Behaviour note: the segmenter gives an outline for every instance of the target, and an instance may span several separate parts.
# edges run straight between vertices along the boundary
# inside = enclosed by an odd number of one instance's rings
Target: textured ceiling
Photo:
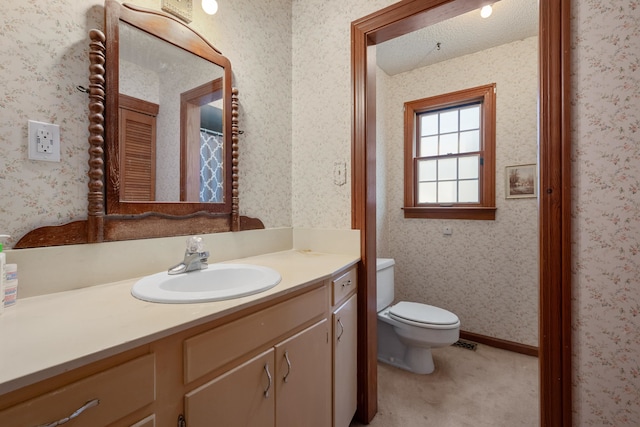
[[[393,75],[490,48],[536,35],[538,31],[538,0],[502,0],[494,3],[492,15],[486,19],[480,17],[480,11],[476,10],[377,45],[377,65],[389,75]]]

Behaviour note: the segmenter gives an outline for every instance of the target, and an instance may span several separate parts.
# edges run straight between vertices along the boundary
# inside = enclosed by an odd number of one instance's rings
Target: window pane
[[[445,181],[443,182],[438,182],[438,203],[453,203],[457,202],[456,185],[456,181]]]
[[[473,106],[460,110],[460,130],[479,129],[480,117],[480,105]]]
[[[436,190],[437,182],[430,182],[428,183],[419,183],[418,188],[418,203],[436,203]]]
[[[472,131],[460,132],[460,153],[471,152],[476,152],[480,150],[480,134],[478,130]]]
[[[444,133],[457,132],[458,130],[458,110],[456,110],[440,113],[440,134]]]
[[[449,180],[453,180],[457,179],[457,158],[448,159],[438,160],[438,181]]]
[[[420,139],[419,156],[422,157],[430,156],[434,156],[438,154],[438,136],[423,137]]]
[[[418,162],[418,179],[420,182],[431,181],[436,181],[436,166],[437,160],[429,160],[427,161],[423,160]]]
[[[452,134],[440,135],[440,145],[439,154],[442,155],[450,154],[454,154],[458,153],[458,133],[454,133]]]
[[[459,203],[479,203],[479,180],[469,180],[467,181],[459,181]]]
[[[423,115],[422,114],[420,118],[421,122],[420,124],[421,128],[421,136],[434,135],[438,133],[438,113]]]
[[[459,179],[477,179],[479,176],[479,156],[467,156],[463,157],[460,157],[458,165],[459,169]]]

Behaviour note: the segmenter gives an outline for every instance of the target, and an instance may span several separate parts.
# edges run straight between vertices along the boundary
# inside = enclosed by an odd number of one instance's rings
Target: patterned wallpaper
[[[573,300],[574,426],[637,426],[640,421],[640,283],[640,6],[637,1],[615,0],[604,2],[593,0],[573,0],[572,5],[572,47],[573,217]]]
[[[573,176],[574,223],[573,269],[574,307],[574,426],[634,426],[640,418],[639,388],[640,364],[639,232],[640,147],[638,112],[640,108],[640,6],[636,0],[572,0]],[[272,0],[268,2],[245,0],[222,1],[218,14],[211,18],[196,12],[191,25],[216,45],[233,63],[234,83],[240,88],[241,152],[241,212],[262,218],[267,226],[350,227],[350,182],[340,187],[331,180],[334,163],[344,162],[350,172],[351,93],[350,72],[350,22],[390,4],[393,0]],[[86,213],[87,98],[74,87],[88,84],[87,31],[102,26],[102,0],[53,0],[46,2],[5,1],[0,19],[0,183],[0,230],[18,237],[38,225],[57,224],[82,217]],[[61,126],[62,160],[59,164],[27,161],[26,139],[28,119],[57,123]],[[160,0],[134,0],[139,5],[159,9]]]
[[[88,29],[96,27],[101,20],[102,9],[92,6],[99,2],[84,1],[81,7],[71,0],[44,2],[28,2],[13,0],[3,3],[3,12],[0,17],[0,56],[2,60],[0,67],[0,159],[0,231],[12,235],[12,243],[34,226],[59,224],[86,216],[88,123],[87,116],[88,97],[74,88],[78,85],[88,86]],[[61,163],[28,161],[27,150],[27,120],[55,123],[60,126],[61,144]],[[39,26],[34,29],[35,21]]]
[[[420,302],[448,309],[459,316],[462,330],[534,346],[538,344],[538,260],[537,199],[505,199],[505,166],[537,163],[537,36],[390,77],[379,69],[377,75],[378,106],[377,110],[378,136],[385,144],[377,154],[377,160],[384,158],[384,168],[378,167],[378,199],[384,201],[385,211],[377,215],[383,220],[378,226],[379,255],[396,259],[396,299]],[[496,82],[497,87],[496,104],[496,200],[497,212],[495,221],[478,221],[405,219],[402,213],[404,181],[404,117],[403,106],[404,102]],[[444,226],[452,227],[452,236],[443,236]]]
[[[293,126],[293,167],[292,174],[293,196],[293,225],[297,227],[328,228],[351,228],[351,123],[352,117],[350,27],[352,21],[391,4],[392,0],[293,0],[293,102],[292,118]],[[343,167],[347,172],[345,185],[334,184],[334,167]]]
[[[12,234],[10,246],[31,229],[46,225],[57,225],[86,217],[88,123],[86,95],[74,89],[77,85],[88,86],[88,30],[103,27],[103,0],[54,0],[46,2],[26,2],[19,0],[6,0],[0,15],[0,83],[0,196],[0,232]],[[291,226],[291,172],[292,168],[291,107],[292,70],[291,61],[291,5],[289,0],[262,2],[235,0],[222,7],[213,17],[204,14],[195,1],[192,27],[215,45],[232,63],[234,84],[240,91],[240,127],[244,132],[240,142],[240,214],[260,217],[267,227]],[[59,124],[61,133],[61,163],[52,163],[27,160],[27,120],[35,120]],[[135,4],[160,11],[161,0],[132,0]],[[35,32],[33,22],[39,22]],[[252,33],[248,28],[260,28]]]

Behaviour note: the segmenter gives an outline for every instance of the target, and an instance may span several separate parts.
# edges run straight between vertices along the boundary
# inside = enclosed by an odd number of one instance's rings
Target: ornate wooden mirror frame
[[[571,408],[571,216],[570,112],[569,105],[570,0],[540,0],[539,64],[539,135],[540,189],[539,202],[540,304],[539,337],[540,417],[542,426],[571,426]],[[375,107],[375,44],[388,40],[485,5],[487,0],[403,0],[353,22],[351,26],[353,107],[352,164],[352,228],[361,230],[361,261],[358,276],[358,418],[367,424],[377,413],[376,266]]]
[[[265,228],[260,219],[239,216],[238,165],[238,90],[232,87],[231,63],[200,35],[170,15],[126,4],[122,5],[115,0],[105,0],[105,21],[106,35],[97,29],[90,32],[89,138],[88,219],[57,226],[40,227],[26,234],[13,248],[21,248],[87,243],[258,229]],[[221,89],[223,106],[224,170],[224,203],[176,202],[126,202],[121,200],[120,189],[119,117],[119,26],[121,21],[219,66],[223,68],[223,78],[212,81],[211,85]],[[183,169],[181,176],[185,181],[188,177]]]

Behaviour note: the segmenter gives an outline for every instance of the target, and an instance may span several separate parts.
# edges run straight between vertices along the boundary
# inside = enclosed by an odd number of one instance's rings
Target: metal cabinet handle
[[[337,340],[340,341],[342,334],[343,336],[344,330],[344,325],[342,323],[340,317],[337,321],[341,328],[339,335],[337,336]]]
[[[346,286],[350,286],[352,282],[351,282],[350,278],[347,282],[343,282],[342,284],[342,288],[345,288]]]
[[[287,372],[283,378],[284,382],[286,383],[288,382],[288,378],[291,372],[291,364],[290,360],[288,356],[288,351],[285,351],[285,352],[284,356],[287,363],[287,366],[288,368]]]
[[[269,393],[272,383],[272,377],[269,371],[268,363],[266,363],[264,367],[264,369],[266,373],[268,379],[268,383],[267,387],[264,391],[264,397],[267,398],[269,397]]]
[[[81,407],[75,411],[69,416],[56,421],[38,426],[39,427],[55,427],[66,423],[72,420],[82,414],[86,410],[96,406],[100,403],[99,399],[94,399],[87,402]]]

